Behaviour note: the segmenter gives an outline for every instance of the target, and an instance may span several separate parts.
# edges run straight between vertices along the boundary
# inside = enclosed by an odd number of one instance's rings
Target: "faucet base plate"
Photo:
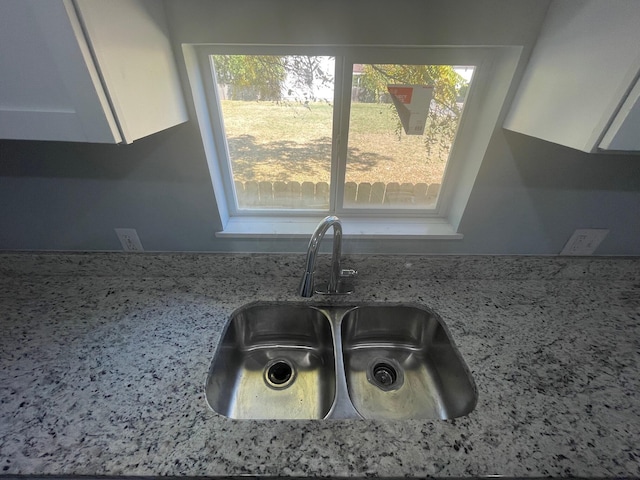
[[[341,280],[339,279],[336,291],[329,291],[329,287],[328,283],[321,283],[314,289],[314,293],[321,295],[349,295],[354,292],[354,287],[352,283]]]

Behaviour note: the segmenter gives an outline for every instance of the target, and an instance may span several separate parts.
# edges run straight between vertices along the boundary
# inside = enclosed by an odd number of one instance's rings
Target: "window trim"
[[[221,237],[292,237],[310,234],[319,220],[329,212],[322,210],[267,210],[258,212],[238,209],[230,200],[228,187],[222,181],[223,173],[229,176],[227,143],[223,135],[221,113],[218,108],[211,108],[211,94],[217,96],[217,89],[213,87],[213,75],[207,74],[211,54],[329,55],[344,58],[343,62],[366,63],[414,63],[423,62],[422,58],[405,61],[403,55],[429,52],[429,56],[422,64],[476,65],[473,84],[466,102],[457,137],[445,173],[437,206],[433,212],[407,209],[360,209],[346,208],[336,213],[344,220],[345,236],[385,238],[414,238],[461,239],[458,227],[490,138],[504,115],[503,108],[523,47],[428,47],[406,46],[268,45],[220,44],[193,45],[187,44],[183,48],[189,81],[220,215],[222,231],[215,234]],[[336,198],[345,187],[334,180],[332,167],[331,198]],[[343,67],[336,68],[341,82],[352,73]],[[349,117],[350,101],[340,114],[341,122]],[[394,226],[393,232],[383,228],[385,224]],[[335,87],[346,96],[347,89]],[[334,131],[343,127],[334,123]],[[456,184],[448,179],[458,177]],[[475,56],[475,61],[469,61],[468,56]],[[334,155],[339,151],[333,146]],[[355,228],[347,228],[350,222]],[[459,134],[464,127],[465,135]]]

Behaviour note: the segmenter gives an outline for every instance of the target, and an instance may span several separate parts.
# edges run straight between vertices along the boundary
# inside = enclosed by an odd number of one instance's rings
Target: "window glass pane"
[[[473,73],[474,67],[437,65],[354,64],[348,144],[344,206],[350,208],[406,208],[431,209],[435,206]]]
[[[213,55],[213,61],[237,200],[239,209],[328,209],[331,162],[334,77],[334,59],[330,56]]]

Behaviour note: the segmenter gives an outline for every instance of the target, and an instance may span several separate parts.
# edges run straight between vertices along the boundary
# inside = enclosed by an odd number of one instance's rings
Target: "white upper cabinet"
[[[640,0],[554,0],[551,4],[538,39],[504,125],[508,129],[587,152],[603,150],[640,151],[640,84],[638,80],[640,69]]]
[[[1,0],[0,5],[0,138],[11,139],[50,140],[109,143],[127,143],[186,121],[187,115],[163,9],[163,2],[155,0]]]

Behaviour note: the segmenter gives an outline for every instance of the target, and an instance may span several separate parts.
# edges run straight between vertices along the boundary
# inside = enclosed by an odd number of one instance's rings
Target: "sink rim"
[[[319,311],[328,323],[330,328],[331,345],[333,349],[333,377],[336,384],[332,404],[324,417],[310,418],[306,420],[336,420],[343,419],[384,420],[384,418],[366,418],[356,409],[348,391],[346,383],[346,367],[344,363],[344,342],[342,338],[343,324],[349,313],[362,308],[375,308],[379,307],[392,308],[402,307],[415,309],[426,313],[434,320],[443,331],[449,343],[449,347],[459,363],[469,383],[472,394],[472,401],[467,412],[461,415],[445,418],[450,419],[467,416],[474,412],[478,402],[478,389],[470,368],[461,353],[454,339],[448,326],[440,315],[433,308],[414,301],[400,302],[362,301],[333,302],[324,298],[324,301],[276,300],[253,300],[234,309],[229,315],[222,330],[212,358],[207,376],[204,383],[205,400],[210,410],[217,414],[233,420],[253,420],[249,418],[237,418],[229,417],[215,410],[209,400],[207,393],[210,373],[220,353],[224,338],[231,327],[234,319],[244,311],[257,307],[299,307]],[[432,417],[419,417],[410,419],[424,421],[440,421],[444,418]],[[340,403],[337,397],[346,395],[348,406],[344,404],[344,397]],[[344,383],[345,392],[340,392],[340,383]],[[282,420],[296,420],[285,418]]]

